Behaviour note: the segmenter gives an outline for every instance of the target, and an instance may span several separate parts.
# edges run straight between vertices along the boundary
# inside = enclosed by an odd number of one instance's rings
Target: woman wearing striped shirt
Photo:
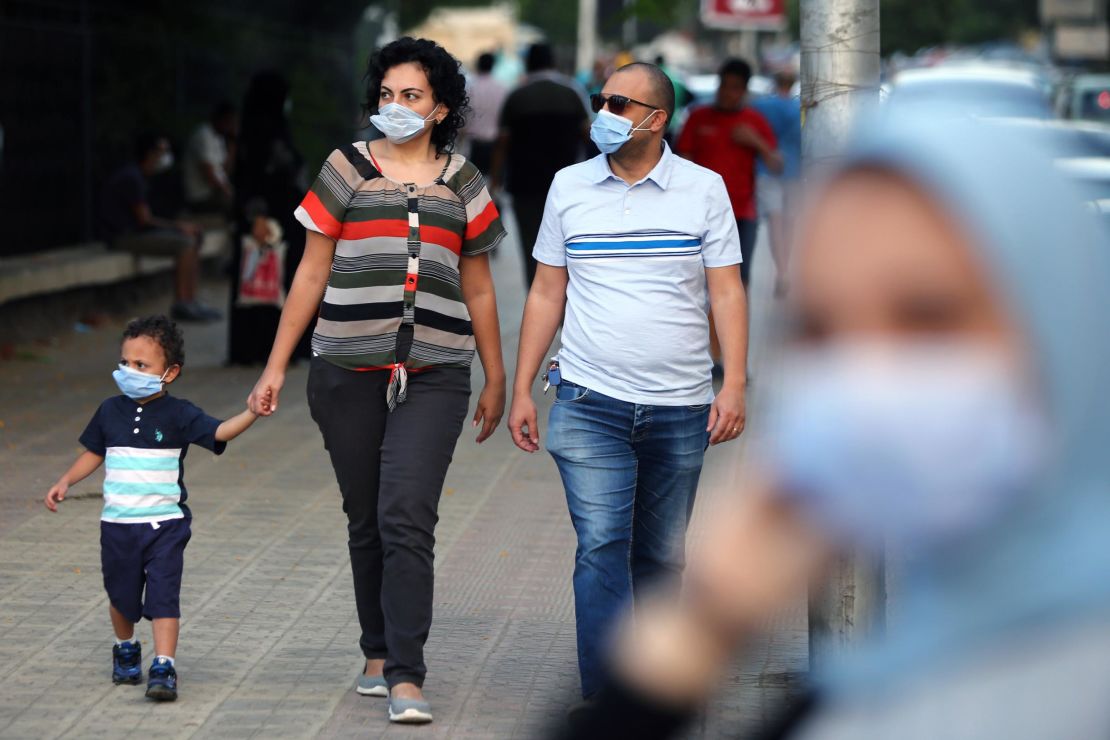
[[[439,494],[469,406],[471,361],[476,348],[487,380],[471,423],[482,426],[476,441],[483,442],[495,429],[504,411],[505,381],[495,296],[487,255],[505,236],[499,216],[477,167],[452,151],[468,100],[457,60],[430,40],[402,38],[382,48],[371,60],[367,76],[370,120],[387,138],[343,146],[332,153],[295,214],[308,231],[305,254],[294,279],[267,366],[250,397],[251,408],[264,416],[276,412],[290,354],[313,316],[318,313],[308,385],[309,406],[332,460],[349,522],[349,547],[366,665],[357,685],[360,694],[390,697],[389,719],[400,722],[428,722],[432,713],[421,692],[426,671],[422,651],[431,624],[434,531]]]

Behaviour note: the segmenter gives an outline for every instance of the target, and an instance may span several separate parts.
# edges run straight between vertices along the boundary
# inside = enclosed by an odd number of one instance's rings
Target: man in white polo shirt
[[[539,449],[540,435],[531,387],[562,321],[562,344],[555,362],[544,365],[555,394],[546,445],[559,467],[578,540],[574,576],[579,663],[583,697],[588,698],[600,687],[605,639],[619,611],[646,582],[675,577],[682,569],[684,536],[707,446],[736,438],[743,431],[747,342],[746,300],[739,273],[741,253],[735,218],[721,176],[672,154],[662,139],[674,107],[674,88],[665,74],[655,65],[637,63],[620,68],[591,101],[598,115],[590,132],[602,155],[559,171],[551,185],[534,254],[539,266],[525,307],[509,425],[516,445],[532,453]],[[725,366],[724,385],[716,398],[712,388],[708,312],[712,307]]]

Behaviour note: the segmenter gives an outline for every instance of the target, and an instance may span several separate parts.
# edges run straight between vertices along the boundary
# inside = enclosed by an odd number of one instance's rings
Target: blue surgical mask
[[[391,143],[401,144],[411,140],[422,132],[427,121],[432,118],[440,106],[438,104],[427,117],[422,117],[414,111],[397,103],[389,103],[379,108],[379,113],[371,116],[370,121],[378,130],[382,132]]]
[[[141,372],[125,366],[121,364],[111,375],[122,393],[133,399],[138,400],[149,397],[161,392],[165,375],[157,376]]]
[[[970,343],[927,343],[891,348],[856,342],[794,353],[785,364],[782,383],[771,415],[767,461],[788,495],[833,536],[868,547],[882,547],[885,540],[909,552],[930,548],[973,533],[1004,511],[1011,501],[1029,489],[1046,458],[1047,420],[1036,404],[1017,370],[1001,354]]]
[[[611,154],[619,150],[623,144],[632,139],[632,131],[647,130],[643,125],[656,111],[652,111],[634,128],[630,120],[603,109],[597,113],[590,130],[590,138],[602,153]]]

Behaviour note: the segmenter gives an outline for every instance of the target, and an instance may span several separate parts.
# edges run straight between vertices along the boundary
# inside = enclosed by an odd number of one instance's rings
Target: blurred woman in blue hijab
[[[1110,239],[1080,207],[1080,198],[1021,134],[980,120],[918,115],[887,120],[863,133],[847,157],[821,179],[800,227],[791,301],[795,319],[763,453],[754,461],[764,481],[745,491],[729,514],[716,515],[707,539],[690,560],[683,600],[643,610],[616,643],[612,684],[596,705],[576,714],[573,736],[665,737],[677,732],[704,701],[734,653],[805,589],[841,548],[893,554],[900,563],[887,634],[813,675],[809,692],[766,737],[814,740],[885,738],[1110,738],[1110,387]]]

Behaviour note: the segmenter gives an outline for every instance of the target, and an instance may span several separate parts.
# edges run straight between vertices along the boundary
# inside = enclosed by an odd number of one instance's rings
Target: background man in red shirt
[[[678,154],[722,175],[738,225],[742,251],[741,278],[747,286],[758,229],[756,199],[756,157],[761,158],[770,172],[777,174],[783,170],[783,160],[777,149],[776,139],[768,120],[748,103],[748,85],[751,75],[751,65],[740,59],[728,59],[719,70],[720,81],[715,104],[693,109],[675,145]]]

